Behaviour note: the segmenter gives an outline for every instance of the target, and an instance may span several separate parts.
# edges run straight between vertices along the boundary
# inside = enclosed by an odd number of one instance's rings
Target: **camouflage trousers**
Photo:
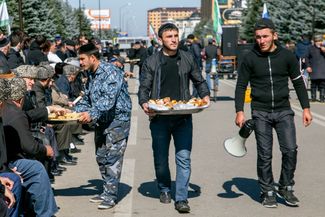
[[[99,126],[95,128],[96,159],[103,181],[103,192],[100,196],[106,200],[111,200],[116,201],[118,192],[118,186],[120,179],[122,169],[123,159],[124,154],[127,146],[127,141],[129,133],[130,127],[130,122],[121,122],[113,121],[108,128],[104,129]]]

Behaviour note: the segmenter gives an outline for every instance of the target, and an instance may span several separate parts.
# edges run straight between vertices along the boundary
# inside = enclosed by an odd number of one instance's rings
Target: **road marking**
[[[131,217],[132,215],[132,211],[133,191],[134,180],[135,164],[136,159],[124,159],[122,172],[121,177],[121,183],[128,185],[131,189],[129,193],[119,202],[115,208],[114,213],[114,217]]]
[[[131,121],[131,127],[128,141],[128,145],[136,145],[137,139],[137,129],[138,117],[136,116],[132,116]]]

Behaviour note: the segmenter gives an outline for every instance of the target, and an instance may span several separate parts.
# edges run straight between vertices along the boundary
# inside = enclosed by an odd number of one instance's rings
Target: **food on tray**
[[[54,120],[52,119],[57,120],[78,120],[80,116],[80,114],[78,113],[72,112],[74,113],[67,113],[64,115],[58,115],[55,113],[50,113],[48,117],[50,120]]]
[[[189,109],[198,108],[207,105],[207,103],[201,99],[197,98],[193,98],[188,101],[181,101],[171,100],[170,97],[166,97],[162,99],[155,99],[157,100],[151,99],[149,101],[149,107],[156,110],[170,110],[174,109],[175,110]]]

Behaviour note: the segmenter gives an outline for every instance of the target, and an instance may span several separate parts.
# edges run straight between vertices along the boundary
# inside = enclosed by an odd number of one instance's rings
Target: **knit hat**
[[[6,79],[0,79],[0,102],[1,102],[5,101],[8,97],[10,93],[10,89],[8,84],[8,80]]]
[[[37,66],[37,74],[38,72],[37,78],[40,80],[44,80],[50,78],[52,78],[54,74],[54,69],[49,65],[40,65],[42,66]]]
[[[67,65],[63,67],[63,74],[67,75],[65,76],[76,75],[77,73],[80,69],[80,67],[77,67],[73,65]]]
[[[274,30],[275,30],[275,26],[271,19],[263,18],[261,18],[261,19],[257,21],[255,25],[254,30],[259,30],[267,28]]]
[[[36,66],[26,65],[22,65],[16,68],[16,70],[17,74],[16,72],[17,77],[24,78],[31,78],[36,79],[38,76],[37,68]]]
[[[26,83],[23,78],[15,78],[8,80],[10,91],[9,99],[14,100],[19,100],[23,98],[27,90],[27,89]]]

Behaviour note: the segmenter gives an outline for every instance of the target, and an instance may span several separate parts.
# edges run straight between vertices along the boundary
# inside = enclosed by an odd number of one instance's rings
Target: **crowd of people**
[[[81,34],[79,38],[63,39],[57,34],[52,40],[40,35],[31,38],[24,32],[17,30],[6,36],[1,31],[0,38],[1,124],[1,158],[0,191],[1,216],[40,216],[49,217],[54,216],[58,210],[51,186],[55,181],[55,176],[61,175],[70,166],[76,165],[78,160],[73,154],[82,151],[76,146],[84,144],[82,136],[84,129],[97,131],[96,122],[82,124],[83,122],[69,124],[49,122],[49,114],[61,116],[74,111],[80,111],[76,105],[83,96],[87,96],[91,85],[95,77],[91,75],[93,68],[82,69],[87,64],[79,62],[83,46],[93,46],[93,50],[98,52],[97,58],[110,66],[110,70],[119,73],[122,78],[121,83],[126,82],[127,77],[131,77],[132,73],[123,73],[125,59],[115,50],[104,50],[99,39],[89,39]],[[115,75],[112,79],[117,79]],[[106,208],[103,204],[101,208]]]
[[[130,129],[132,104],[128,91],[127,79],[133,76],[134,63],[139,66],[139,104],[145,113],[149,116],[155,172],[161,203],[171,203],[171,178],[168,160],[170,142],[173,137],[175,147],[176,173],[175,209],[181,213],[189,213],[188,188],[191,171],[191,158],[193,127],[191,114],[158,116],[148,105],[148,100],[169,97],[175,100],[188,100],[193,96],[201,98],[206,104],[210,104],[210,77],[212,62],[220,58],[220,50],[213,39],[209,39],[206,47],[202,47],[194,35],[190,34],[185,41],[179,41],[178,29],[174,24],[166,23],[159,28],[158,35],[160,45],[154,40],[148,48],[144,41],[135,42],[127,53],[130,64],[130,72],[124,72],[125,59],[121,55],[118,45],[107,43],[104,47],[100,40],[95,38],[89,39],[83,35],[70,39],[64,39],[58,34],[52,40],[40,35],[31,38],[24,32],[17,30],[8,35],[0,34],[0,100],[1,104],[0,149],[0,216],[54,216],[58,210],[51,186],[57,176],[62,174],[68,166],[77,165],[78,159],[72,155],[81,151],[77,146],[84,144],[82,137],[83,129],[93,130],[97,164],[103,180],[103,191],[89,200],[97,204],[99,209],[110,209],[116,205],[124,153],[126,149]],[[299,200],[293,193],[294,175],[297,158],[297,150],[295,130],[293,119],[294,115],[290,107],[289,99],[288,78],[292,80],[303,109],[304,126],[308,126],[312,119],[306,87],[301,73],[303,69],[311,75],[311,100],[315,102],[317,87],[320,92],[320,102],[324,102],[325,88],[325,77],[321,74],[325,64],[324,53],[325,49],[318,35],[314,39],[314,43],[302,46],[300,54],[296,52],[302,66],[300,70],[295,57],[278,43],[278,36],[271,20],[262,19],[256,23],[254,31],[256,43],[254,48],[243,60],[240,66],[235,96],[236,124],[241,128],[246,121],[243,109],[244,94],[249,82],[252,88],[252,116],[254,121],[258,153],[257,167],[263,205],[267,207],[277,207],[276,194],[284,198],[289,205],[298,206]],[[271,166],[272,162],[272,127],[278,133],[283,162],[279,189],[275,189]],[[79,113],[79,122],[70,124],[49,122],[49,114],[55,114],[61,116],[74,111]],[[202,59],[206,60],[205,69],[206,77],[202,76],[203,65]],[[265,79],[265,83],[261,84],[260,79]]]

